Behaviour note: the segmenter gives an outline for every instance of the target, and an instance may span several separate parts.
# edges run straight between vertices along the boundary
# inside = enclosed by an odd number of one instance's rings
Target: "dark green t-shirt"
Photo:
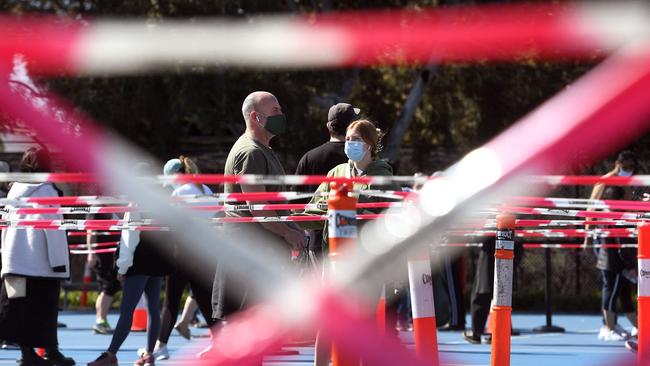
[[[272,149],[263,145],[246,135],[242,135],[234,144],[229,153],[226,161],[224,174],[229,175],[242,175],[246,174],[263,175],[285,175],[285,171],[278,157]],[[241,187],[237,184],[224,184],[224,193],[241,193]],[[285,187],[281,185],[269,185],[264,188],[269,192],[279,192],[284,191]],[[241,216],[251,216],[249,212],[241,212]],[[283,215],[288,214],[288,212],[278,212],[279,215]]]

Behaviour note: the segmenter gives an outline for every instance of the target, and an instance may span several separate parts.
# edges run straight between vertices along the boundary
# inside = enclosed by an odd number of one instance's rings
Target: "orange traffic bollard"
[[[331,271],[334,275],[337,269],[346,266],[345,259],[341,257],[341,251],[347,251],[354,250],[357,244],[357,232],[356,213],[357,199],[350,194],[349,186],[345,184],[332,183],[329,197],[328,198],[328,224],[329,246],[329,256],[331,264]],[[333,366],[358,366],[360,362],[357,358],[341,353],[335,341],[332,345],[331,360]]]
[[[414,336],[416,351],[417,356],[431,365],[437,366],[439,364],[436,323],[432,277],[429,257],[425,252],[422,256],[408,260],[408,271],[413,320]]]
[[[131,331],[146,331],[148,322],[147,317],[148,316],[147,309],[147,305],[145,296],[143,295],[139,301],[133,313],[133,317],[132,322]]]
[[[638,236],[638,328],[638,364],[641,365],[647,364],[650,353],[647,347],[650,340],[650,225],[639,225]]]
[[[515,216],[508,214],[501,214],[496,217],[497,224],[495,260],[495,270],[493,298],[494,306],[492,307],[494,322],[494,327],[492,335],[491,356],[491,366],[510,366],[510,350],[512,299],[512,279],[513,275],[514,243]]]

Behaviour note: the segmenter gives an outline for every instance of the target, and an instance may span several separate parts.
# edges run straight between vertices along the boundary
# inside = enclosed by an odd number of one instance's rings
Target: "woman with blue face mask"
[[[346,177],[350,178],[361,176],[393,176],[393,169],[386,161],[379,159],[378,155],[381,149],[380,141],[384,133],[368,120],[358,120],[351,123],[346,130],[344,150],[349,162],[338,165],[328,172],[327,177]],[[314,365],[320,366],[329,365],[330,359],[330,346],[328,341],[323,339],[319,335],[317,339]],[[387,191],[402,190],[398,184],[379,185],[360,183],[354,183],[354,192],[366,190],[383,190]],[[322,193],[329,191],[329,184],[323,181],[318,188],[315,195],[310,203],[315,204],[327,204],[327,195]],[[324,229],[323,240],[323,258],[327,258],[329,247],[326,222]],[[358,199],[360,203],[364,202],[387,201],[383,198],[360,195]],[[382,210],[359,209],[357,213],[378,213]],[[308,210],[304,213],[321,215],[327,212],[320,210]],[[321,229],[323,226],[312,226],[305,222],[302,228],[313,229]]]

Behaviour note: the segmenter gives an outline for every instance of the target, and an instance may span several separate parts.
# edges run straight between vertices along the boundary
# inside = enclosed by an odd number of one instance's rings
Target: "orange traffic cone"
[[[147,305],[145,296],[143,295],[139,301],[133,314],[133,318],[132,322],[131,331],[147,331],[147,316],[148,318],[147,309]]]

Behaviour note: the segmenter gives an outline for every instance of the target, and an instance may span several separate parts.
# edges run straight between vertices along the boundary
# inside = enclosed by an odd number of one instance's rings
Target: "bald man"
[[[278,157],[269,145],[272,138],[282,134],[287,130],[287,123],[280,104],[273,94],[262,91],[256,91],[247,96],[242,105],[242,111],[246,129],[232,147],[227,158],[225,168],[225,175],[242,175],[246,174],[265,175],[284,175],[285,171]],[[213,287],[213,317],[218,320],[223,320],[229,314],[238,310],[244,305],[245,296],[232,296],[228,289],[238,286],[217,270]],[[283,248],[272,247],[272,242],[265,246],[262,242],[259,250],[279,250],[289,258],[291,249],[299,249],[306,245],[305,232],[292,222],[280,223],[265,223],[243,225],[260,225],[268,234],[282,238],[288,244]],[[251,185],[225,184],[225,193],[278,191],[284,191],[285,187],[277,185]],[[261,216],[265,217],[286,215],[290,212],[276,211],[226,212],[230,216]],[[247,201],[246,204],[260,204],[260,202],[253,202]],[[241,226],[241,230],[245,230],[251,226]]]

